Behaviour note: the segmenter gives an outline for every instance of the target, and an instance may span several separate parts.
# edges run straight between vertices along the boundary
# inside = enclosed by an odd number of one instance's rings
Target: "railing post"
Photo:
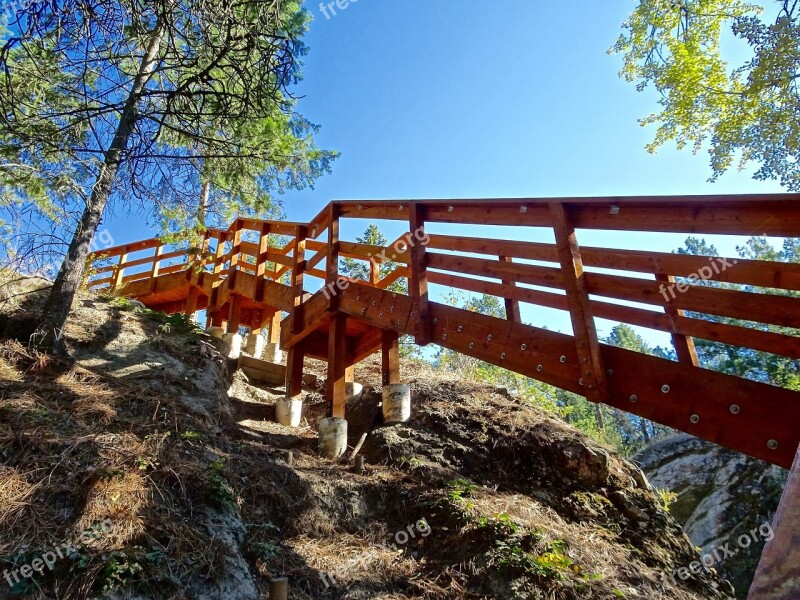
[[[549,205],[567,300],[575,339],[581,377],[581,383],[587,391],[586,397],[595,402],[606,402],[609,394],[606,375],[593,316],[591,311],[588,291],[584,275],[584,269],[574,225],[567,208],[560,202],[554,202]]]
[[[231,255],[229,265],[229,276],[236,269],[241,257],[242,226],[241,219],[237,219],[235,223],[235,229],[233,233]]]
[[[303,287],[304,283],[304,273],[306,268],[305,253],[307,231],[307,227],[298,224],[294,242],[293,255],[292,280],[291,286],[293,290],[293,309],[291,321],[291,333],[298,333],[302,330],[303,324],[303,317],[302,310],[304,291]]]
[[[428,300],[428,286],[426,264],[426,250],[423,245],[416,243],[409,249],[411,272],[411,278],[409,282],[409,290],[412,301],[412,310],[416,310],[418,317],[415,329],[415,341],[418,345],[425,346],[431,342],[431,327]],[[414,201],[410,206],[410,240],[418,240],[425,237],[419,233],[424,233],[425,223],[425,208],[423,204]]]
[[[512,299],[504,298],[506,318],[508,320],[515,323],[521,323],[519,301]],[[502,284],[514,287],[516,283],[513,279],[502,279]],[[500,262],[511,263],[513,262],[512,257],[506,256],[499,256]]]
[[[217,233],[215,237],[216,237],[217,241],[217,245],[215,253],[215,257],[213,271],[214,274],[219,274],[222,270],[223,264],[221,259],[224,255],[225,241],[224,236]]]
[[[270,235],[270,224],[265,222],[261,226],[259,244],[259,253],[257,258],[256,271],[256,275],[259,279],[265,277],[268,259]]]
[[[338,270],[339,256],[339,207],[334,201],[330,205],[328,235],[328,242],[326,268],[326,277],[325,286],[328,291],[329,306],[328,310],[332,312],[338,310],[339,303],[338,286],[338,280],[339,274]]]
[[[128,256],[127,251],[120,255],[118,262],[113,273],[113,280],[111,285],[111,289],[112,293],[116,291],[118,287],[121,287],[123,283],[124,271],[124,264],[127,260]]]

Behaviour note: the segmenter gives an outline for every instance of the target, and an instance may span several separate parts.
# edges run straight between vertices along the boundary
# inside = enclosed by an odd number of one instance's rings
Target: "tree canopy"
[[[661,110],[641,119],[642,125],[657,125],[654,141],[647,148],[652,152],[672,140],[680,149],[688,145],[696,151],[708,147],[713,181],[737,162],[740,168],[751,162],[759,165],[754,178],[762,180],[777,180],[790,191],[800,190],[800,122],[797,117],[800,105],[797,80],[800,75],[800,30],[797,2],[788,0],[766,3],[752,3],[739,0],[640,0],[612,51],[623,55],[624,63],[620,74],[640,90],[653,86],[660,95]]]

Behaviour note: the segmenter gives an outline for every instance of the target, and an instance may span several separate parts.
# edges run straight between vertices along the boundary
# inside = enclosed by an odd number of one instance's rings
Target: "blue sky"
[[[282,199],[289,220],[308,221],[331,199],[451,198],[781,192],[779,184],[753,181],[749,173],[730,173],[712,185],[707,155],[663,149],[655,156],[644,151],[654,132],[639,126],[637,119],[657,109],[655,93],[640,93],[617,76],[622,58],[606,53],[621,32],[621,24],[635,4],[632,0],[578,1],[569,4],[508,0],[502,3],[446,0],[359,0],[326,19],[316,0],[306,6],[316,16],[306,40],[311,50],[306,60],[298,110],[322,128],[318,137],[319,146],[342,152],[331,173],[318,182],[316,189],[289,193]],[[584,244],[615,245],[670,251],[681,245],[684,236],[657,235],[624,239],[596,233],[581,237]],[[147,235],[141,225],[121,218],[106,221],[118,244]],[[527,312],[523,315],[535,323],[569,331],[564,319]],[[738,239],[714,239],[722,253],[732,254]],[[343,230],[349,240],[367,225],[357,221]]]

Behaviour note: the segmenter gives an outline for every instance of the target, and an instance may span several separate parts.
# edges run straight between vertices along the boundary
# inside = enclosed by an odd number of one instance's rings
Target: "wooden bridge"
[[[344,418],[345,384],[349,367],[375,352],[383,350],[384,385],[398,383],[398,335],[411,334],[419,345],[436,344],[785,467],[791,466],[800,440],[800,392],[716,372],[698,366],[693,338],[712,340],[742,349],[800,359],[800,300],[786,291],[800,291],[800,264],[579,246],[576,230],[800,237],[800,195],[747,196],[637,197],[407,201],[333,201],[309,224],[239,218],[227,230],[207,229],[197,249],[176,248],[151,239],[97,252],[90,257],[88,286],[136,298],[152,309],[190,314],[206,309],[209,324],[235,332],[242,326],[256,332],[269,327],[271,340],[287,351],[287,395],[299,397],[304,356],[328,361],[330,416]],[[678,358],[677,362],[603,344],[598,339],[595,320],[602,318],[670,333]],[[340,240],[340,223],[346,219],[401,221],[407,233],[385,248]],[[507,318],[498,319],[430,300],[428,287],[434,285],[493,295],[504,301]],[[569,312],[572,336],[521,322],[520,302]],[[511,226],[538,236],[546,233],[555,243],[493,239],[491,226]],[[369,279],[359,281],[339,274],[342,257],[368,264]],[[408,282],[408,294],[392,293],[385,288],[402,279]],[[459,236],[432,233],[435,228],[458,230]],[[381,273],[383,259],[395,263],[394,271]],[[708,315],[736,319],[735,323],[709,320]]]

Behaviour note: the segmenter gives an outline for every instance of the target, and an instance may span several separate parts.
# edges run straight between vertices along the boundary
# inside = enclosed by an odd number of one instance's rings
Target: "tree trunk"
[[[606,426],[604,416],[602,412],[602,405],[596,402],[595,407],[595,416],[597,425],[600,430],[604,432],[606,431]]]
[[[639,418],[640,426],[644,443],[647,444],[650,442],[651,437],[648,431],[647,425],[647,421],[643,418]]]
[[[154,30],[125,104],[113,139],[104,157],[104,161],[90,195],[44,309],[40,323],[35,335],[37,344],[43,347],[49,346],[55,354],[67,354],[63,331],[77,291],[80,286],[93,239],[108,201],[123,155],[135,126],[137,106],[141,94],[155,65],[163,34],[163,24],[159,22]]]

